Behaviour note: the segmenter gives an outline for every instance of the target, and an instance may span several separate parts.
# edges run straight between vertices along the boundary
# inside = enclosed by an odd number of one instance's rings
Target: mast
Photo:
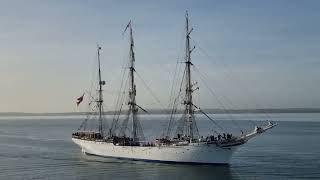
[[[101,73],[100,56],[100,52],[101,48],[98,44],[97,50],[98,58],[98,74],[99,85],[98,94],[99,94],[98,98],[97,103],[99,110],[99,129],[98,127],[100,135],[103,136],[102,123],[102,118],[103,106],[102,108],[103,104],[103,97],[102,90],[103,92],[102,86],[105,85],[105,81],[102,81],[101,77]]]
[[[192,88],[191,77],[191,73],[190,69],[191,65],[193,65],[191,61],[191,53],[193,49],[190,49],[190,33],[191,33],[193,29],[191,28],[189,31],[189,21],[188,12],[186,12],[186,47],[185,51],[186,75],[186,90],[185,88],[186,94],[184,104],[185,105],[186,121],[187,125],[186,134],[190,139],[191,142],[194,136],[193,132],[194,116],[194,112],[192,96],[192,92],[193,92]]]
[[[129,51],[130,58],[129,77],[130,81],[129,90],[129,101],[128,103],[129,107],[129,111],[132,115],[132,135],[133,141],[136,141],[137,139],[137,118],[136,95],[136,87],[134,79],[135,66],[134,65],[135,60],[134,47],[133,33],[131,24],[131,20],[128,25],[129,25],[130,35],[130,53]]]

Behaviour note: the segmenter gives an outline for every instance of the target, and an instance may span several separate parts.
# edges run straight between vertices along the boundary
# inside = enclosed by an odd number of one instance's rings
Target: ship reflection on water
[[[203,165],[181,164],[175,164],[159,163],[136,161],[124,160],[112,158],[106,158],[95,156],[82,155],[82,156],[79,160],[87,165],[89,169],[92,168],[94,169],[99,167],[102,173],[104,170],[108,171],[108,175],[100,174],[98,178],[109,177],[116,177],[116,179],[128,179],[126,178],[135,179],[162,179],[166,180],[175,179],[191,180],[214,179],[220,180],[221,179],[225,180],[232,179],[239,179],[237,173],[232,171],[229,165]],[[112,173],[110,175],[110,169],[113,169]]]

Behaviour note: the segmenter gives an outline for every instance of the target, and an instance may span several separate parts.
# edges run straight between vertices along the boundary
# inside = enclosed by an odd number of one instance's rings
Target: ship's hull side
[[[224,148],[219,147],[214,144],[198,143],[194,143],[184,146],[146,146],[148,147],[140,146],[118,146],[111,143],[105,142],[91,141],[73,138],[71,139],[82,148],[82,152],[89,154],[105,157],[111,157],[125,159],[147,161],[159,162],[174,163],[186,163],[209,164],[228,164],[233,152],[235,151],[236,147]]]

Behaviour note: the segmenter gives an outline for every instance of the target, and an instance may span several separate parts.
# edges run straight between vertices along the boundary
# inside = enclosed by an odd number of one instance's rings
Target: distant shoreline
[[[203,111],[209,114],[255,114],[266,113],[270,114],[277,113],[320,113],[320,108],[291,108],[275,109],[269,108],[271,109],[232,109],[228,110],[218,109],[203,109]],[[85,115],[88,113],[86,112],[72,112],[50,113],[34,113],[14,112],[0,112],[0,116],[70,116],[81,115]],[[171,110],[167,109],[166,110],[152,109],[148,109],[148,114],[169,114]],[[111,115],[115,114],[115,111],[108,111],[104,113],[106,114],[104,115]],[[181,113],[184,111],[178,111],[175,113]],[[141,114],[147,114],[147,113],[141,112]],[[120,114],[125,114],[124,111]]]

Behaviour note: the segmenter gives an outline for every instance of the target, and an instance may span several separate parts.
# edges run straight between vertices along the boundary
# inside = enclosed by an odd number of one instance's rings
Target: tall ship
[[[135,82],[136,71],[135,68],[135,60],[134,43],[132,25],[131,20],[125,29],[125,33],[128,29],[130,42],[129,51],[129,61],[127,71],[127,80],[121,84],[121,88],[126,89],[127,94],[120,93],[118,100],[118,108],[112,121],[107,121],[104,115],[103,101],[103,87],[106,83],[102,79],[101,74],[100,57],[101,47],[97,47],[98,73],[98,88],[96,95],[90,95],[90,103],[91,110],[77,131],[72,134],[72,141],[81,148],[83,153],[105,157],[156,162],[175,163],[217,164],[228,164],[233,153],[241,146],[247,143],[249,139],[263,133],[269,129],[273,128],[276,124],[269,122],[262,126],[257,126],[250,132],[245,133],[243,132],[239,135],[234,135],[224,129],[221,128],[219,132],[215,131],[207,137],[203,137],[197,126],[197,113],[203,114],[202,116],[213,122],[219,127],[213,118],[204,112],[199,106],[194,103],[193,93],[198,89],[192,79],[191,67],[193,66],[191,55],[194,48],[190,43],[190,35],[193,29],[190,27],[188,13],[186,13],[185,40],[184,70],[178,94],[178,98],[174,98],[172,109],[169,114],[168,122],[167,126],[159,137],[152,140],[146,140],[144,136],[142,125],[139,119],[139,112],[147,112],[137,102],[136,98],[137,90]],[[177,111],[177,104],[182,104],[182,111]],[[97,124],[95,129],[91,128],[92,124]]]

